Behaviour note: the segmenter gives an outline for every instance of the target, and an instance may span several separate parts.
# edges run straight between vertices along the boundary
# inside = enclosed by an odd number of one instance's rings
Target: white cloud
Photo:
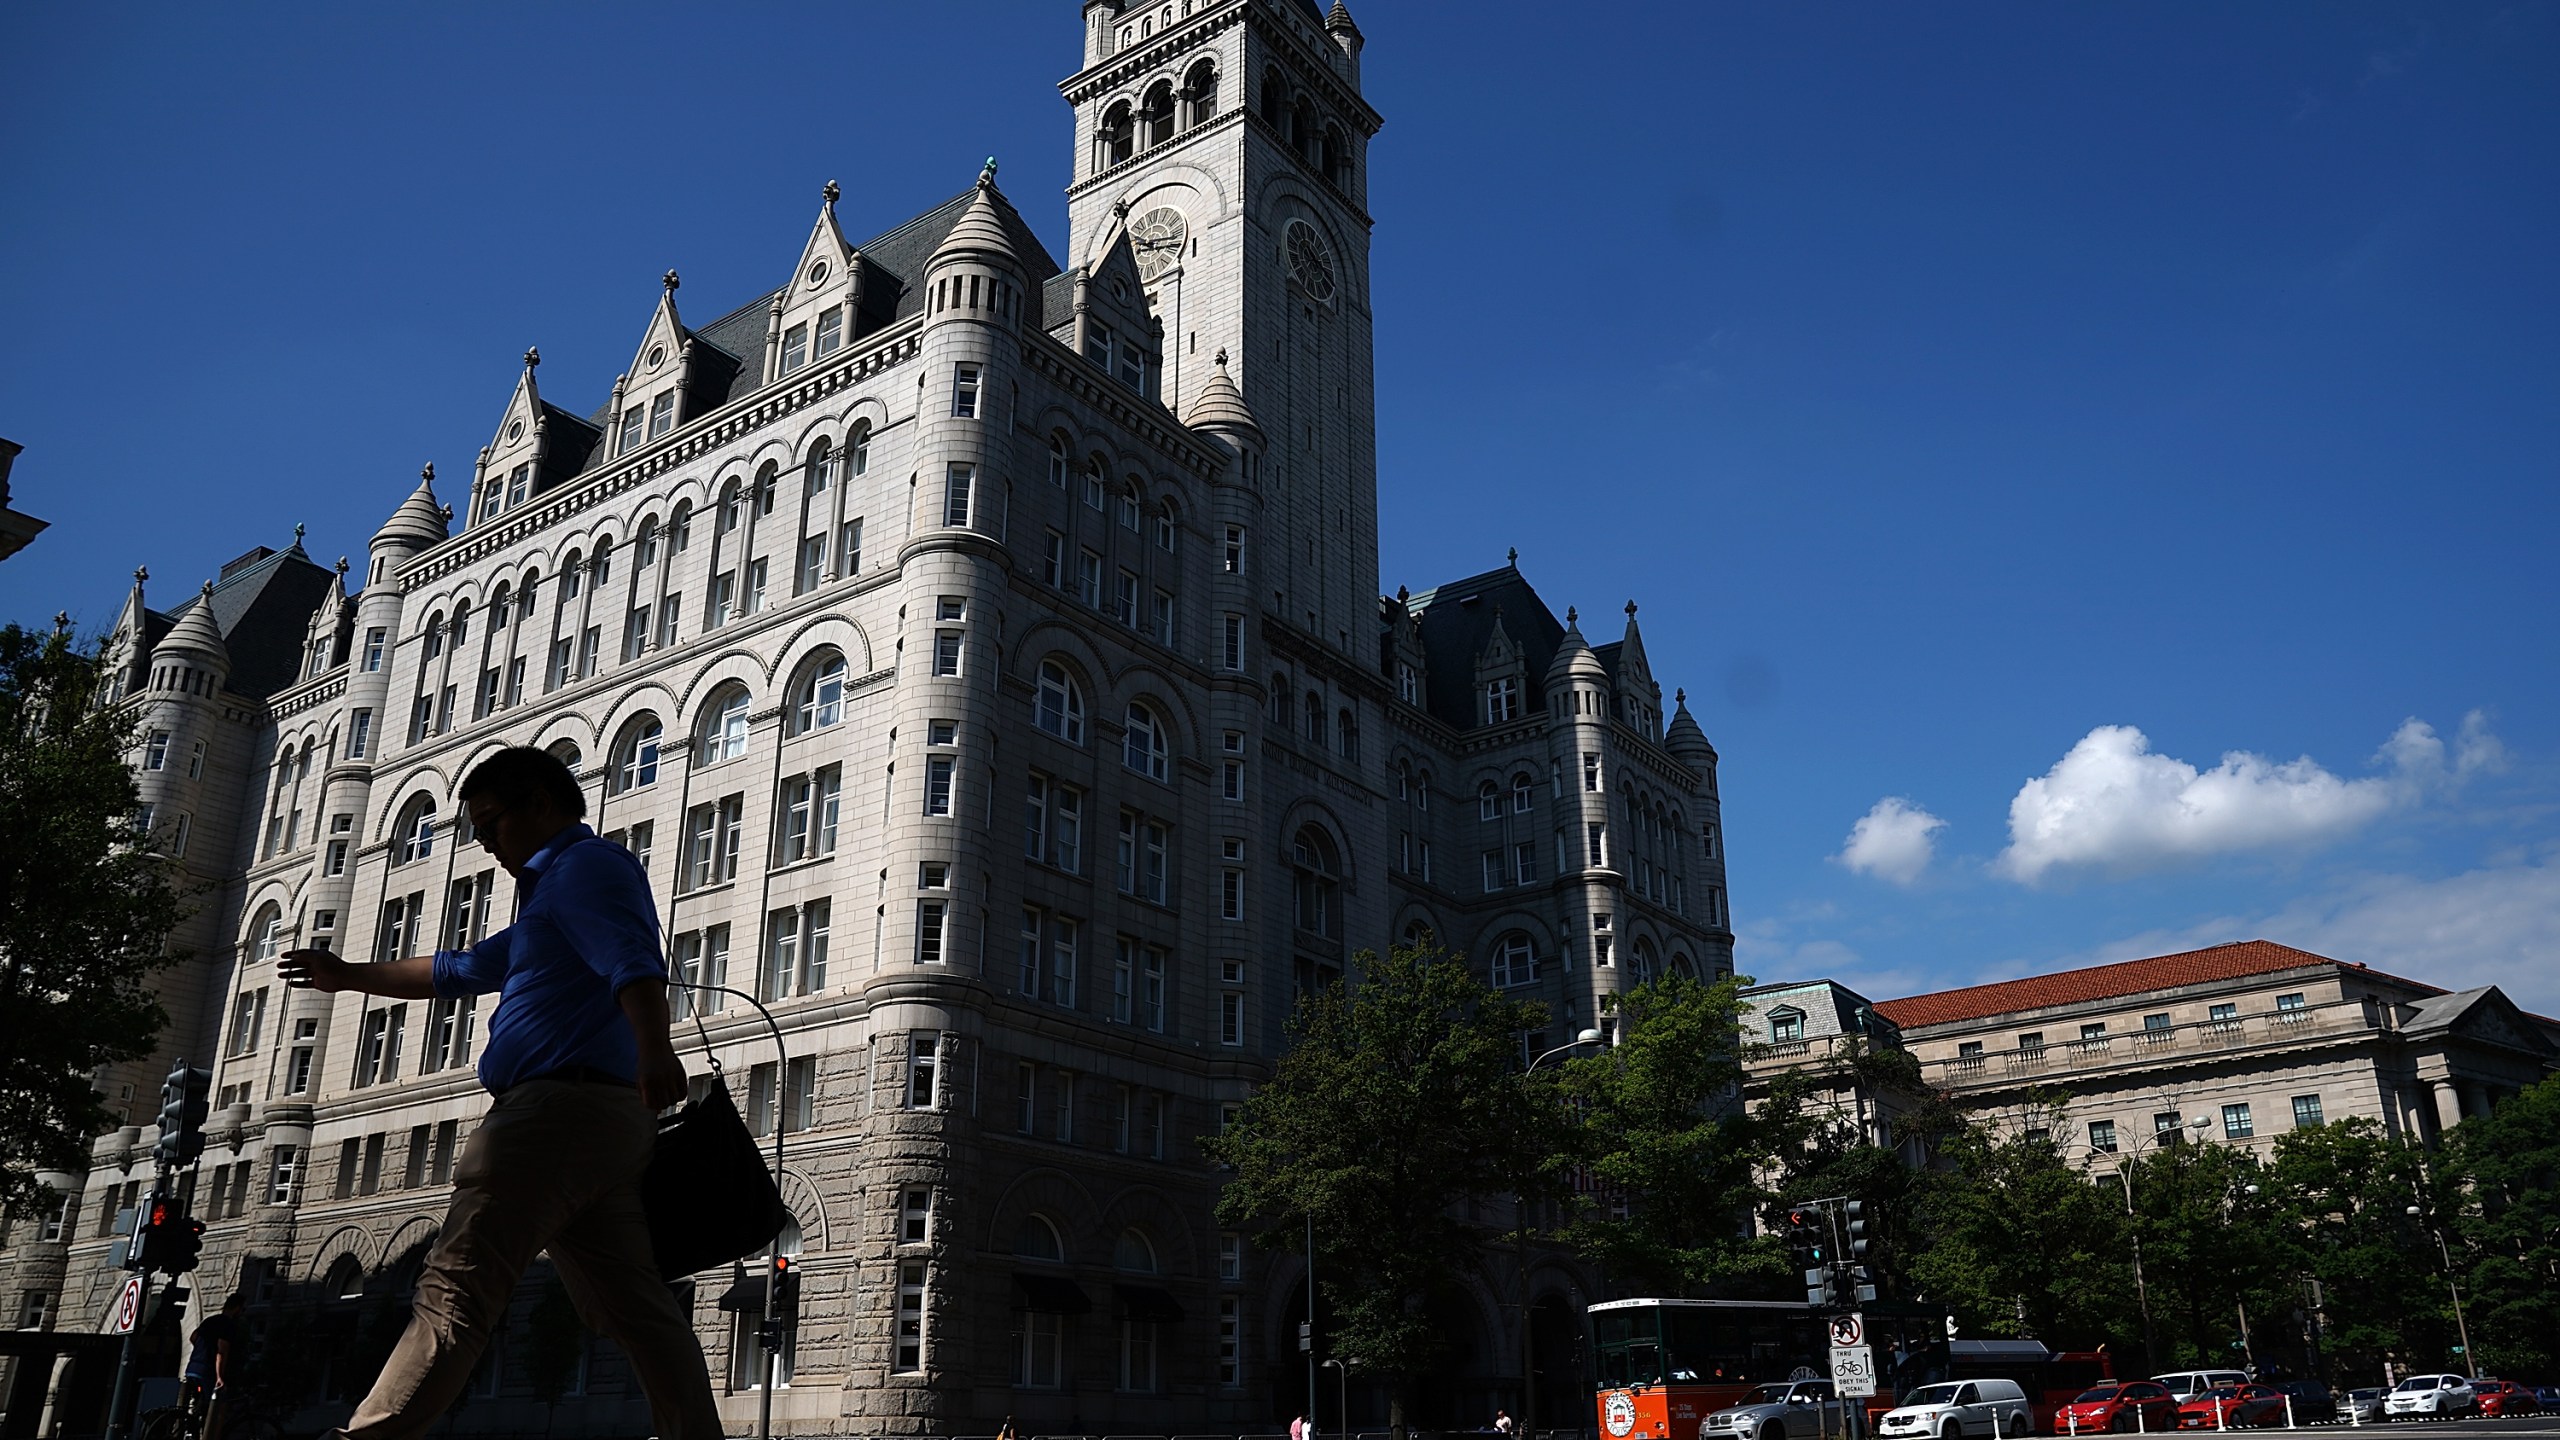
[[[1901,797],[1885,797],[1855,823],[1835,861],[1855,873],[1873,876],[1906,887],[1916,883],[1934,858],[1934,836],[1947,822]]]
[[[2340,778],[2306,756],[2283,763],[2246,751],[2229,751],[2211,771],[2151,750],[2146,735],[2130,725],[2093,728],[2043,776],[2025,782],[2010,803],[2010,845],[1992,862],[1995,872],[2029,885],[2060,869],[2134,870],[2228,853],[2325,843],[2351,833],[2435,788],[2505,764],[2504,750],[2475,710],[2465,721],[2451,753],[2431,726],[2414,718],[2402,723],[2374,758],[2385,773],[2353,780]]]

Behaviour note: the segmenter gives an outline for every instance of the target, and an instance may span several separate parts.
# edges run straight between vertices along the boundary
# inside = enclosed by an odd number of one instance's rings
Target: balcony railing
[[[2380,1024],[2359,1000],[2322,1005],[2053,1042],[2006,1051],[1941,1057],[1923,1062],[1940,1084],[1950,1087],[1969,1087],[2027,1076],[2072,1074],[2156,1064],[2187,1056],[2208,1056],[2256,1046],[2281,1046],[2381,1029]]]

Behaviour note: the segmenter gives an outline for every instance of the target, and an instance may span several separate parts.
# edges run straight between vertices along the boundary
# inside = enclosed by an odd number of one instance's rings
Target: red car
[[[2100,1384],[2055,1410],[2051,1433],[2063,1436],[2093,1432],[2165,1431],[2179,1428],[2178,1403],[2164,1385],[2148,1380]]]
[[[2493,1379],[2476,1379],[2472,1385],[2478,1414],[2485,1417],[2524,1415],[2538,1413],[2541,1407],[2534,1391],[2513,1382]]]
[[[2284,1412],[2284,1397],[2271,1387],[2256,1384],[2216,1388],[2179,1406],[2179,1426],[2183,1429],[2241,1428],[2255,1425],[2282,1424]]]

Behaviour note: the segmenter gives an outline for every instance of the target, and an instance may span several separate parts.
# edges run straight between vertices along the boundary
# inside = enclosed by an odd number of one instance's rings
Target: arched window
[[[1065,1260],[1064,1248],[1056,1227],[1044,1216],[1034,1213],[1025,1215],[1017,1228],[1013,1243],[1015,1257],[1061,1263]]]
[[[724,488],[720,494],[718,504],[716,534],[726,535],[736,530],[744,519],[744,505],[741,485],[733,479]]]
[[[851,476],[861,476],[867,473],[868,444],[870,436],[869,421],[864,421],[856,424],[847,443],[848,456],[846,473]]]
[[[501,581],[493,594],[490,607],[490,628],[493,632],[504,629],[508,623],[512,612],[512,589],[507,582]]]
[[[1503,988],[1531,984],[1537,979],[1534,949],[1527,934],[1515,931],[1507,934],[1495,943],[1492,951],[1490,981],[1494,986]]]
[[[432,660],[442,654],[446,633],[445,615],[439,611],[430,614],[423,631],[423,656]]]
[[[1640,985],[1653,979],[1658,969],[1657,953],[1652,943],[1645,938],[1637,938],[1633,948],[1634,980]]]
[[[451,638],[456,647],[468,642],[471,603],[467,598],[457,602],[451,626]]]
[[[698,736],[697,764],[707,765],[741,756],[746,753],[749,697],[743,687],[732,686],[719,695],[706,711]]]
[[[1113,106],[1105,112],[1097,138],[1096,169],[1103,169],[1126,161],[1133,156],[1135,130],[1131,107],[1124,102]]]
[[[1143,129],[1143,144],[1150,148],[1166,143],[1175,134],[1175,105],[1173,87],[1169,81],[1160,81],[1146,92],[1139,116]]]
[[[1305,738],[1321,745],[1326,737],[1325,706],[1320,694],[1311,690],[1304,695],[1303,704]]]
[[[661,723],[654,715],[644,713],[626,724],[614,751],[615,789],[619,793],[653,784],[657,778],[663,730]]]
[[[536,569],[527,572],[518,588],[517,617],[519,621],[530,619],[537,599],[540,581],[540,571]]]
[[[1155,1247],[1144,1231],[1134,1226],[1122,1231],[1115,1245],[1114,1254],[1114,1268],[1129,1273],[1151,1275],[1157,1273],[1158,1265]]]
[[[1693,961],[1685,952],[1675,952],[1670,963],[1670,973],[1691,980],[1698,978]]]
[[[1300,829],[1292,849],[1293,891],[1297,928],[1310,934],[1327,938],[1335,936],[1339,917],[1339,889],[1341,870],[1338,850],[1331,839],[1321,828],[1311,825]]]
[[[1534,781],[1530,773],[1524,771],[1514,774],[1511,783],[1511,807],[1514,814],[1527,814],[1533,810]]]
[[[1407,924],[1403,933],[1403,944],[1410,949],[1428,948],[1436,943],[1436,931],[1432,925],[1424,920],[1417,919]]]
[[[1312,100],[1302,93],[1295,96],[1290,116],[1289,138],[1293,146],[1303,158],[1314,164],[1319,158],[1319,137],[1315,112]]]
[[[583,759],[582,751],[574,740],[563,738],[546,747],[548,752],[574,774],[579,770]]]
[[[772,514],[777,496],[779,468],[778,462],[768,460],[758,469],[754,491],[755,515],[760,516]]]
[[[1344,708],[1337,715],[1337,748],[1341,758],[1347,762],[1356,764],[1359,758],[1357,721],[1354,712],[1348,708]]]
[[[1319,157],[1320,168],[1328,181],[1339,189],[1348,189],[1351,179],[1348,142],[1339,125],[1328,124],[1323,132]]]
[[[635,566],[647,569],[655,563],[658,555],[661,525],[655,516],[649,516],[642,521],[635,538]]]
[[[393,863],[398,866],[432,855],[437,805],[432,796],[421,794],[412,798],[399,813],[393,836]]]
[[[572,548],[565,556],[560,574],[560,583],[556,589],[558,603],[565,608],[566,602],[579,594],[583,583],[583,556],[581,551]],[[609,542],[600,542],[598,552],[601,557],[603,544]]]
[[[1498,789],[1492,780],[1486,780],[1480,783],[1478,794],[1480,820],[1496,820],[1501,814],[1501,803]]]
[[[808,669],[793,697],[794,734],[834,725],[842,719],[847,665],[841,654],[826,652]]]
[[[251,926],[252,946],[252,962],[262,962],[275,960],[280,952],[283,923],[280,908],[271,904],[261,909]]]
[[[1288,131],[1288,91],[1278,67],[1267,68],[1262,79],[1260,98],[1260,114],[1264,122],[1280,133],[1285,141]]]
[[[1170,553],[1176,551],[1179,525],[1179,511],[1174,501],[1167,500],[1154,516],[1155,543],[1160,550]]]
[[[1291,724],[1290,708],[1293,690],[1290,678],[1284,673],[1275,673],[1272,678],[1270,691],[1271,703],[1271,725],[1285,735]]]
[[[1040,729],[1074,744],[1084,744],[1084,707],[1079,687],[1061,663],[1049,659],[1039,667],[1034,721]]]
[[[342,1255],[330,1266],[325,1278],[325,1295],[337,1299],[361,1299],[365,1292],[365,1273],[363,1265],[353,1253]]]
[[[1069,478],[1072,468],[1072,461],[1066,438],[1062,435],[1053,435],[1050,440],[1048,462],[1048,478],[1052,484],[1063,491],[1069,486]]]
[[[609,581],[614,543],[609,536],[598,540],[590,566],[593,581],[600,586]]]
[[[1130,769],[1160,781],[1169,780],[1169,739],[1163,722],[1145,705],[1133,703],[1127,709],[1123,763]]]
[[[1190,70],[1185,83],[1185,95],[1187,102],[1185,128],[1197,126],[1215,117],[1218,103],[1218,72],[1213,62],[1203,61]]]
[[[812,496],[826,493],[832,486],[836,463],[836,457],[830,441],[822,436],[814,442],[805,465],[805,492]]]

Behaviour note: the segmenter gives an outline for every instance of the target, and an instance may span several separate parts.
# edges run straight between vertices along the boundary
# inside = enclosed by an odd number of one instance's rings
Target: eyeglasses
[[[494,852],[496,847],[493,833],[498,823],[516,807],[511,803],[497,806],[483,815],[470,815],[475,841],[484,849]]]

